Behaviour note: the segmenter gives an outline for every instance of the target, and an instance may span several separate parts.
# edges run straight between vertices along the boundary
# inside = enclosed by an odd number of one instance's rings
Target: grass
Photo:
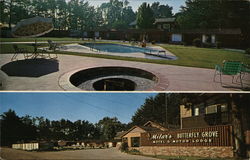
[[[34,42],[35,40],[40,41],[45,41],[49,40],[58,41],[82,41],[82,39],[80,38],[70,38],[66,37],[62,38],[48,37],[39,37],[35,38],[0,38],[0,42]]]
[[[250,62],[250,57],[245,54],[245,53],[237,51],[231,51],[223,49],[203,48],[192,47],[188,46],[172,45],[165,44],[167,45],[160,45],[164,48],[175,54],[179,59],[175,61],[170,61],[169,64],[178,65],[188,66],[204,68],[215,68],[213,67],[217,64],[221,64],[224,60],[239,61],[249,65]]]
[[[164,64],[184,66],[192,67],[207,68],[213,69],[216,64],[221,64],[225,60],[240,61],[246,64],[250,65],[250,56],[242,52],[236,51],[231,51],[223,49],[201,48],[194,47],[188,46],[174,45],[164,44],[160,46],[168,50],[177,56],[179,58],[176,60],[159,60],[140,58],[126,57],[116,56],[85,53],[59,52],[57,54],[65,54],[70,55],[83,56],[99,58],[113,59],[117,60],[134,61],[150,63]],[[80,39],[74,38],[49,38],[43,37],[36,40],[41,41],[46,41],[49,39],[56,41],[80,41]],[[1,49],[0,52],[1,54],[8,53],[13,53],[14,51],[12,46],[7,44],[0,44]],[[19,46],[26,49],[31,52],[33,51],[33,46],[26,44],[20,44]],[[1,38],[0,40],[5,42],[12,41],[19,41],[19,38]],[[20,38],[20,41],[34,41],[34,38]],[[114,42],[120,44],[122,42]]]

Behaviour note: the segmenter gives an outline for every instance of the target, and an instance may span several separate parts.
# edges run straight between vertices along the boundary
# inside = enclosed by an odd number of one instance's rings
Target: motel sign
[[[173,131],[159,132],[154,132],[142,133],[141,138],[141,146],[232,146],[232,126],[228,125],[224,126],[219,126],[203,128],[191,129],[185,129]]]

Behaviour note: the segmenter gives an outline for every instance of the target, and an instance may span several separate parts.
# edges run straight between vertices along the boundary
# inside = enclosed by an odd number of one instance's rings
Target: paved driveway
[[[156,160],[156,159],[148,157],[141,156],[135,155],[131,155],[124,153],[120,152],[119,150],[115,148],[105,149],[94,149],[82,150],[68,151],[48,152],[32,152],[17,150],[12,149],[8,148],[1,148],[1,157],[5,160],[26,159],[26,160],[33,159],[39,160],[40,159],[66,159],[76,159],[74,160],[83,159],[100,159],[104,160],[109,159],[113,159],[122,160],[120,159],[127,160]]]
[[[156,73],[160,75],[160,82],[162,78],[164,80],[162,84],[166,83],[164,90],[167,91],[237,91],[241,90],[240,84],[238,82],[233,84],[231,81],[231,77],[227,76],[223,77],[223,82],[226,87],[222,87],[219,81],[219,76],[217,76],[216,82],[213,83],[214,69],[208,69],[189,67],[185,67],[170,65],[166,65],[147,63],[116,60],[78,56],[66,55],[59,55],[58,59],[58,63],[50,62],[39,62],[39,64],[35,62],[24,63],[26,68],[22,70],[21,66],[18,61],[10,62],[10,60],[13,55],[11,54],[0,54],[0,81],[2,84],[2,89],[7,90],[37,90],[44,91],[49,90],[58,91],[62,91],[63,89],[59,84],[59,80],[61,76],[67,73],[75,70],[93,67],[108,66],[117,66],[134,67],[139,68]],[[244,86],[249,87],[250,78],[249,74],[245,76]],[[10,72],[14,72],[13,75],[8,75],[2,70],[6,69]],[[156,91],[164,91],[161,87],[153,89]],[[24,58],[20,54],[17,59],[21,60]],[[19,73],[15,73],[18,68]],[[1,84],[0,87],[1,90]]]

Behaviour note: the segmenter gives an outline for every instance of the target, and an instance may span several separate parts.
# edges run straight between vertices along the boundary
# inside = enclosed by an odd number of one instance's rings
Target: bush
[[[193,45],[197,47],[201,47],[201,43],[202,45],[201,40],[202,39],[197,38],[193,40]]]
[[[120,149],[122,152],[127,152],[128,150],[128,143],[126,142],[122,142]]]
[[[220,42],[216,42],[216,48],[218,48],[218,49],[222,47],[222,43]]]
[[[187,46],[188,45],[187,42],[182,42],[182,45]]]
[[[202,46],[206,48],[210,48],[213,47],[212,43],[209,43],[205,42],[207,43],[202,43]]]
[[[128,152],[131,154],[136,155],[140,155],[140,151],[136,149],[133,149]]]
[[[250,48],[249,48],[245,50],[245,54],[246,54],[250,55]]]

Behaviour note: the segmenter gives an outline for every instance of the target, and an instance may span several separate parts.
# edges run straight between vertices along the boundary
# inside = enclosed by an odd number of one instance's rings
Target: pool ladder
[[[89,47],[91,51],[95,51],[100,52],[100,50],[99,49],[95,49],[93,44],[93,46],[90,45]]]

